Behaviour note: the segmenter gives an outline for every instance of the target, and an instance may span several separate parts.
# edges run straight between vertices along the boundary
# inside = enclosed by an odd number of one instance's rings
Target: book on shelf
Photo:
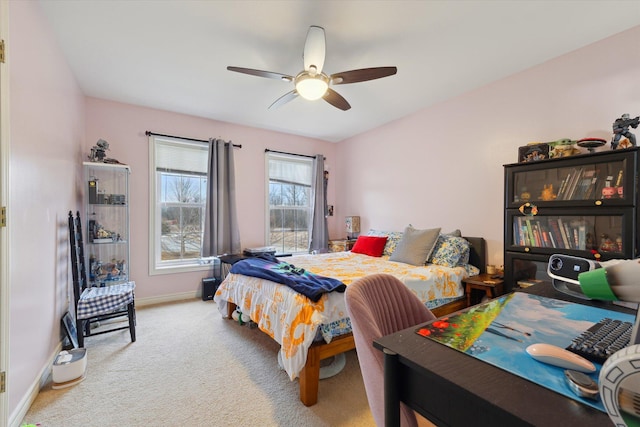
[[[588,194],[592,193],[592,185],[594,185],[597,178],[595,169],[590,169],[584,171],[581,178],[573,198],[573,200],[583,200],[588,199]],[[589,191],[591,188],[591,192]]]
[[[573,168],[568,174],[566,179],[565,180],[562,193],[560,199],[563,200],[567,200],[567,195],[568,195],[571,184],[575,176],[575,171]]]
[[[530,219],[526,219],[526,223],[530,246],[536,246],[536,241],[533,230],[533,227]]]
[[[533,224],[533,232],[535,240],[535,246],[539,247],[543,247],[542,238],[540,234],[539,227],[538,229],[537,224]]]
[[[545,220],[545,221],[541,223],[542,233],[543,231],[543,237],[547,236],[546,237],[545,242],[547,247],[557,248],[556,240],[553,235],[551,227],[548,222],[548,220]]]
[[[550,218],[548,221],[552,231],[552,233],[556,242],[557,247],[564,249],[567,247],[564,244],[564,239],[563,241],[562,236],[558,222],[558,220],[554,218]]]
[[[586,224],[582,224],[578,226],[578,249],[582,250],[586,250]]]
[[[567,188],[566,199],[564,200],[574,200],[574,195],[576,191],[576,189],[581,178],[583,172],[583,168],[579,168],[581,169],[576,169],[574,173],[573,174],[569,187]]]
[[[577,168],[573,168],[561,182],[559,188],[556,199],[559,200],[584,200],[589,198],[593,193],[596,188],[598,177],[598,170],[594,169]]]
[[[571,173],[568,173],[567,177],[561,181],[558,192],[556,198],[558,200],[562,200],[564,199],[564,195],[566,191],[566,188],[571,176]]]
[[[518,221],[520,225],[520,229],[521,245],[526,246],[528,246],[528,233],[525,222],[523,217],[518,217]]]
[[[578,229],[574,227],[570,229],[573,235],[573,239],[574,249],[578,249],[580,248],[579,244],[579,240]]]
[[[590,198],[594,192],[596,188],[598,179],[598,175],[599,171],[598,170],[594,170],[593,176],[591,179],[590,184],[588,188],[584,197],[585,200]]]
[[[558,218],[557,223],[558,221],[558,225],[564,246],[565,249],[569,249],[571,248],[567,234],[567,232],[564,224],[561,218]]]

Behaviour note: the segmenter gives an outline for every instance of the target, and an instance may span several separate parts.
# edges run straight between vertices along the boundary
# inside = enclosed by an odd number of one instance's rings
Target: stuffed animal
[[[236,321],[241,325],[247,324],[252,322],[249,316],[244,314],[237,308],[236,309],[232,314],[232,318]]]

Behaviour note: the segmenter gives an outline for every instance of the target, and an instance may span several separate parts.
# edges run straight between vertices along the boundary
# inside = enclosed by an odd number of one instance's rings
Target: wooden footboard
[[[353,336],[350,332],[348,335],[345,335],[332,339],[331,343],[319,342],[312,344],[308,351],[307,360],[305,365],[299,375],[299,387],[300,399],[305,406],[311,406],[317,403],[318,397],[320,362],[322,360],[356,348]]]
[[[320,361],[344,352],[355,349],[355,344],[353,336],[350,332],[349,334],[334,338],[329,344],[323,341],[316,342],[311,345],[308,351],[307,359],[305,365],[299,374],[299,397],[302,403],[306,406],[311,406],[317,403],[318,397],[320,366]],[[454,312],[466,307],[466,297],[430,310],[437,318]],[[228,319],[232,319],[231,315],[236,308],[235,303],[227,302]]]

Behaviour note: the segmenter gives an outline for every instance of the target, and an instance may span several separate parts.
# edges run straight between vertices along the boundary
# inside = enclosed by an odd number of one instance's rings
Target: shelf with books
[[[583,155],[524,164],[504,165],[513,167],[513,171],[507,183],[509,191],[507,200],[507,204],[516,207],[521,203],[530,202],[543,204],[554,204],[581,201],[588,205],[593,203],[612,205],[626,204],[630,203],[625,194],[624,187],[633,188],[635,176],[624,172],[630,167],[636,167],[628,164],[629,158],[619,151],[605,152],[609,156],[595,155]]]
[[[517,281],[506,260],[515,258],[525,260],[535,258],[538,263],[545,263],[551,254],[560,253],[598,260],[635,258],[639,256],[639,194],[637,184],[639,152],[637,146],[629,149],[603,152],[532,162],[505,165],[505,238],[504,242],[505,268],[505,287],[507,291],[518,285]],[[531,278],[546,280],[545,276]]]
[[[539,214],[535,216],[518,215],[512,212],[508,217],[507,221],[512,224],[512,234],[507,240],[513,246],[512,250],[522,250],[526,248],[551,249],[554,254],[554,249],[607,252],[621,255],[625,253],[625,242],[622,236],[627,236],[632,224],[624,222],[629,217],[625,215],[624,209],[617,208],[605,214],[599,214],[579,215],[574,212],[566,215],[551,215]]]

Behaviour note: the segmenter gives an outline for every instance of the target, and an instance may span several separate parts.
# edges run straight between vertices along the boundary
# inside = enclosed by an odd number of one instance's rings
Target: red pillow
[[[359,236],[356,242],[350,252],[363,254],[375,257],[378,257],[382,256],[387,239],[386,235],[382,237],[376,236]]]

